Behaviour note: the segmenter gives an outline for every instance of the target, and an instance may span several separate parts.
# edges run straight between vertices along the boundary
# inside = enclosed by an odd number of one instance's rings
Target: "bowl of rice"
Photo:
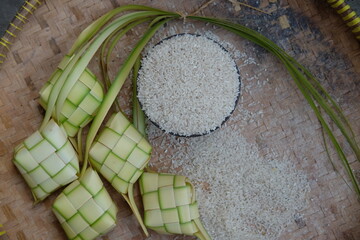
[[[146,56],[142,59],[137,81],[138,98],[142,109],[151,122],[164,131],[177,136],[190,137],[206,135],[221,127],[229,118],[236,106],[239,99],[241,86],[240,75],[236,63],[229,52],[219,43],[207,37],[199,35],[185,33],[170,36],[162,40],[149,50]]]

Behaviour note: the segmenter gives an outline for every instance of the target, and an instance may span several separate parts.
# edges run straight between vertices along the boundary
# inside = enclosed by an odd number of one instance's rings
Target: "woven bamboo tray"
[[[36,206],[32,206],[32,196],[24,181],[11,162],[14,147],[39,128],[42,116],[38,103],[38,92],[82,29],[95,19],[114,7],[125,4],[143,4],[173,11],[192,13],[207,1],[190,1],[164,0],[160,1],[122,0],[48,0],[36,11],[17,38],[0,72],[0,221],[7,233],[1,239],[66,239],[65,235],[50,209],[57,193]],[[289,226],[279,239],[283,240],[294,239],[342,239],[353,240],[360,239],[360,205],[353,191],[345,184],[343,171],[335,172],[325,153],[320,130],[316,118],[287,73],[284,67],[271,56],[253,45],[228,33],[218,32],[223,37],[257,60],[263,67],[249,66],[245,69],[250,75],[266,70],[268,82],[261,87],[243,93],[241,107],[253,112],[263,111],[263,117],[243,130],[249,141],[257,144],[262,155],[266,155],[270,150],[277,152],[280,157],[290,152],[289,160],[299,169],[306,172],[311,189],[307,197],[307,204],[301,213],[303,218]],[[350,31],[333,10],[326,5],[325,1],[301,0],[264,0],[247,2],[272,14],[268,15],[243,6],[239,11],[230,1],[216,0],[198,13],[239,22],[259,31],[273,40],[311,70],[338,101],[352,124],[358,143],[360,139],[360,46]],[[108,187],[119,208],[117,228],[101,239],[124,239],[128,240],[145,239],[140,228],[126,204],[114,190]],[[127,100],[130,84],[126,83],[121,99]],[[345,146],[355,169],[360,169],[359,163],[355,162],[350,150]],[[173,239],[173,236],[160,236],[152,232],[151,239]],[[116,56],[111,68],[114,72],[122,57]],[[129,43],[138,34],[134,32],[127,36],[125,43]],[[128,101],[121,101],[122,107],[129,110]],[[243,78],[244,87],[252,81]],[[178,23],[180,32],[182,23]],[[97,67],[95,61],[91,67]],[[181,237],[175,239],[190,239]]]

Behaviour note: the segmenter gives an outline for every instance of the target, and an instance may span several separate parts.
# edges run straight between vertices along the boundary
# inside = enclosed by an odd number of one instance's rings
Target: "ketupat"
[[[74,85],[67,97],[60,114],[58,121],[63,125],[69,137],[74,137],[77,133],[79,129],[84,127],[91,121],[95,114],[103,99],[103,90],[95,75],[90,70],[86,68]],[[56,82],[61,75],[70,58],[69,56],[65,56],[63,60],[59,65],[57,70],[53,74],[48,82],[43,87],[40,91],[40,103],[44,109],[47,109],[47,104],[52,90]],[[56,118],[54,111],[52,116]]]
[[[86,34],[81,34],[79,39],[74,45],[69,56],[65,56],[52,77],[52,84],[50,83],[44,89],[46,100],[42,102],[46,107],[46,113],[39,131],[28,138],[25,142],[15,149],[14,159],[14,163],[22,174],[28,184],[32,189],[35,200],[37,202],[42,200],[59,187],[67,184],[76,179],[79,169],[77,156],[73,147],[67,138],[67,134],[55,121],[60,120],[63,106],[73,90],[73,86],[80,81],[99,90],[99,86],[94,77],[86,68],[91,59],[104,40],[114,31],[121,27],[133,22],[140,18],[162,14],[161,11],[140,11],[122,16],[115,20],[93,39],[89,39],[96,34],[96,30],[89,28],[85,29]],[[128,6],[118,9],[128,10],[132,8],[149,9],[149,8],[138,6]],[[80,120],[84,123],[88,117],[83,115]],[[91,92],[86,87],[81,89],[84,92]],[[64,159],[58,159],[58,151]],[[68,173],[71,165],[75,170]],[[108,19],[101,18],[104,25]],[[89,108],[94,107],[87,104],[83,108]],[[101,88],[97,95],[102,96]],[[87,165],[85,162],[83,168],[86,169]],[[78,147],[79,153],[81,156],[81,149]],[[64,166],[63,162],[70,163]],[[50,118],[55,115],[55,119]],[[78,224],[75,220],[74,225]],[[52,85],[50,90],[49,85]],[[73,135],[76,130],[70,135]]]
[[[157,21],[151,23],[153,23],[140,39],[122,66],[116,76],[111,85],[98,112],[98,113],[95,117],[93,122],[90,127],[86,140],[85,147],[84,164],[86,165],[89,159],[89,155],[90,149],[92,145],[96,135],[105,117],[110,109],[116,98],[116,97],[120,90],[126,79],[129,75],[141,52],[147,43],[160,27],[172,18],[162,18]],[[122,193],[122,195],[129,205],[134,213],[146,236],[148,236],[148,233],[142,221],[141,217],[134,200],[133,191],[133,183],[129,182],[128,187],[128,194]],[[132,125],[129,129],[131,133],[132,137],[142,136],[138,133],[134,135],[134,132],[137,132]],[[138,171],[134,168],[135,172],[136,178],[140,177],[142,171]],[[150,12],[144,16],[151,14],[156,16],[156,14],[160,15],[164,13],[158,12]],[[123,166],[127,167],[124,170],[131,168],[132,165],[128,163]],[[126,180],[127,177],[125,170],[122,174]],[[135,153],[141,155],[142,152],[137,149]],[[145,162],[143,166],[137,166],[140,168],[144,168],[146,164]],[[117,178],[117,180],[121,180],[121,178]],[[147,161],[148,159],[143,160],[141,161]],[[143,149],[146,151],[151,151],[149,150]],[[173,17],[174,13],[170,16]],[[127,138],[123,138],[124,141]],[[139,144],[143,144],[141,141]],[[134,165],[136,162],[134,159]]]
[[[159,233],[166,234],[177,234],[194,235],[203,240],[211,239],[200,221],[197,203],[195,193],[193,186],[187,178],[183,176],[159,173],[151,173],[147,172],[142,174],[139,182],[144,208],[144,222],[147,227]]]
[[[143,172],[143,170],[149,161],[152,148],[146,139],[139,133],[125,116],[120,112],[112,115],[105,127],[100,133],[90,150],[89,156],[90,161],[93,167],[107,179],[118,192],[121,193],[126,194],[128,191],[129,184],[134,184]]]
[[[99,34],[89,47],[90,50],[83,50],[86,57],[82,57],[79,61],[82,63],[73,63],[78,60],[74,57],[73,58],[72,66],[76,67],[75,71],[79,76],[79,72],[84,70],[90,58],[95,51],[108,36],[111,36],[111,31],[118,31],[122,27],[126,26],[139,18],[159,14],[159,12],[144,11],[144,12],[133,13],[125,15],[110,23],[108,27],[99,33]],[[162,22],[149,29],[149,31],[139,42],[132,55],[124,64],[121,70],[125,69],[124,73],[120,74],[120,81],[122,77],[125,80],[130,71],[125,70],[127,69],[131,69],[132,58],[136,58],[150,38],[162,24],[163,24],[167,21],[162,21]],[[114,100],[107,100],[110,98],[115,98],[115,94],[110,92],[114,85],[116,85],[119,91],[123,83],[115,84],[117,81],[115,80],[109,90],[100,108],[95,120],[100,117],[104,117],[109,109]],[[129,198],[123,194],[139,221],[144,230],[145,234],[148,234],[145,227],[143,225],[135,203],[133,199],[132,190],[132,183],[129,181],[128,186]],[[149,153],[151,149],[150,145],[146,145],[145,141],[138,141],[138,147],[133,151],[133,155],[130,154],[129,160],[136,165],[136,158],[140,156],[145,151],[141,151],[139,147],[140,146]],[[122,138],[123,140],[127,137],[131,138],[136,142],[139,136],[141,139],[141,136],[129,122],[127,129]],[[85,155],[84,164],[81,172],[81,176],[87,173],[85,171],[88,161],[89,148],[85,148]],[[122,176],[126,179],[126,174],[130,175],[128,171],[131,164],[125,162]],[[135,182],[142,172],[137,170],[133,173],[137,176],[132,176],[132,180]],[[149,158],[148,154],[146,154],[143,164],[138,166],[140,169],[144,168]],[[91,127],[87,137],[87,141],[89,136],[95,136],[97,130],[93,131]],[[81,219],[77,219],[76,221],[72,221],[70,224],[76,226],[81,223]],[[68,84],[68,80],[63,77],[62,81],[64,85]],[[76,80],[77,75],[70,80],[72,81]],[[70,67],[66,70],[69,72]],[[57,98],[56,105],[59,101]],[[57,84],[63,88],[64,86]],[[81,152],[81,147],[78,148]],[[67,225],[63,226],[64,227],[68,227]],[[144,148],[148,146],[148,149]]]
[[[108,232],[116,226],[116,220],[117,208],[104,186],[96,171],[88,168],[83,176],[65,188],[61,194],[55,200],[52,208],[54,213],[58,219],[69,239],[79,240],[83,239],[90,240]]]
[[[44,199],[57,189],[77,179],[77,174],[79,171],[79,161],[76,153],[67,137],[65,130],[57,125],[54,120],[50,120],[43,130],[37,131],[27,138],[23,143],[16,147],[13,161],[32,191],[35,201],[38,202]]]
[[[92,166],[121,194],[130,206],[145,234],[147,237],[149,235],[136,206],[133,195],[133,185],[139,178],[143,172],[143,170],[148,163],[149,162],[152,148],[148,142],[121,112],[119,112],[112,115],[94,143],[90,150],[89,159]]]

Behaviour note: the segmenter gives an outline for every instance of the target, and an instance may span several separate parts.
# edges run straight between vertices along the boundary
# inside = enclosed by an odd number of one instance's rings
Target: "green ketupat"
[[[146,139],[138,131],[122,113],[119,112],[112,115],[104,128],[99,134],[89,151],[89,159],[91,164],[105,179],[109,181],[114,188],[121,194],[129,205],[144,232],[147,237],[149,234],[143,222],[134,199],[133,190],[134,184],[139,178],[143,172],[144,167],[148,164],[152,148]]]
[[[133,184],[140,176],[149,159],[149,154],[152,148],[147,143],[137,131],[129,121],[127,126],[122,125],[124,121],[121,116],[127,120],[120,112],[113,118],[121,121],[119,128],[124,127],[124,131],[117,132],[121,137],[120,141],[127,144],[128,149],[121,149],[124,151],[128,150],[129,156],[119,156],[127,160],[121,168],[120,174],[121,178],[117,177],[112,183],[121,192],[123,196],[128,203],[138,220],[146,235],[148,235],[147,231],[143,223],[134,200],[133,191]],[[156,11],[142,11],[144,12],[130,13],[119,18],[105,28],[89,46],[89,50],[86,51],[83,56],[79,53],[72,57],[68,65],[59,79],[55,84],[49,99],[49,106],[44,119],[46,120],[49,116],[50,111],[56,104],[56,116],[60,116],[61,104],[65,102],[66,93],[70,90],[70,83],[74,82],[85,70],[90,58],[105,39],[110,35],[112,31],[116,31],[125,26],[140,18],[160,15],[164,13]],[[113,103],[125,80],[129,74],[136,59],[153,34],[169,19],[165,19],[153,25],[143,36],[118,72],[102,102],[88,132],[86,139],[83,167],[80,175],[83,176],[88,162],[91,147],[98,131],[108,111]],[[133,150],[128,148],[135,143]],[[77,66],[73,72],[71,66]],[[69,75],[68,79],[65,79],[68,73]],[[106,176],[101,169],[99,171]],[[61,92],[57,87],[61,87]],[[93,168],[97,168],[96,163]],[[120,161],[115,164],[121,164]],[[115,151],[114,153],[120,154]]]
[[[80,128],[85,127],[93,118],[103,99],[104,95],[102,87],[94,74],[93,74],[87,67],[75,83],[67,96],[63,106],[58,120],[64,127],[69,137],[74,137]],[[50,95],[55,84],[63,72],[66,66],[71,58],[69,56],[65,56],[61,63],[59,64],[58,68],[53,74],[40,91],[40,103],[44,109],[47,109],[47,105]],[[55,117],[55,110],[53,113],[53,117]]]
[[[77,174],[79,171],[79,163],[77,155],[67,137],[65,130],[57,125],[54,120],[50,120],[43,130],[37,131],[27,138],[23,143],[16,147],[13,161],[20,172],[31,189],[36,203],[44,199],[58,188],[71,182],[77,178]]]
[[[147,172],[142,174],[140,181],[140,189],[143,201],[144,209],[144,224],[149,228],[159,233],[166,234],[177,234],[194,235],[201,239],[211,239],[201,223],[194,189],[192,185],[186,177],[177,175],[157,173],[149,173]]]
[[[91,148],[89,153],[91,165],[106,178],[119,193],[127,194],[129,185],[135,183],[143,172],[143,170],[149,161],[152,148],[146,139],[141,135],[124,115],[120,112],[112,115],[105,127],[101,132]]]
[[[92,240],[99,236],[108,232],[114,228],[116,224],[116,220],[117,208],[104,186],[100,178],[96,172],[89,167],[80,179],[75,181],[67,187],[64,190],[56,199],[53,205],[53,211],[67,235],[69,239],[80,240]]]

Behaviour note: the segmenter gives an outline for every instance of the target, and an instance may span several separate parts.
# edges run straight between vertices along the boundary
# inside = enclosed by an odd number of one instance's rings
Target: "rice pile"
[[[138,97],[144,111],[150,119],[165,131],[183,136],[202,135],[214,130],[220,126],[232,112],[235,107],[239,92],[240,87],[239,74],[235,62],[227,51],[214,41],[202,36],[187,34],[183,34],[174,36],[164,40],[153,47],[142,61],[138,79]]]
[[[295,169],[288,159],[280,159],[274,154],[267,155],[266,159],[260,156],[257,146],[249,143],[241,133],[241,128],[235,125],[225,124],[222,128],[208,135],[195,138],[180,138],[165,134],[152,124],[148,131],[151,143],[154,147],[153,158],[150,162],[153,168],[157,168],[161,172],[169,172],[189,177],[195,184],[201,217],[207,230],[213,239],[222,240],[226,239],[233,240],[241,239],[252,240],[276,240],[289,223],[293,223],[300,216],[299,211],[306,205],[306,192],[310,189],[305,174]],[[236,110],[230,122],[236,121],[246,115],[242,109],[242,113]]]

